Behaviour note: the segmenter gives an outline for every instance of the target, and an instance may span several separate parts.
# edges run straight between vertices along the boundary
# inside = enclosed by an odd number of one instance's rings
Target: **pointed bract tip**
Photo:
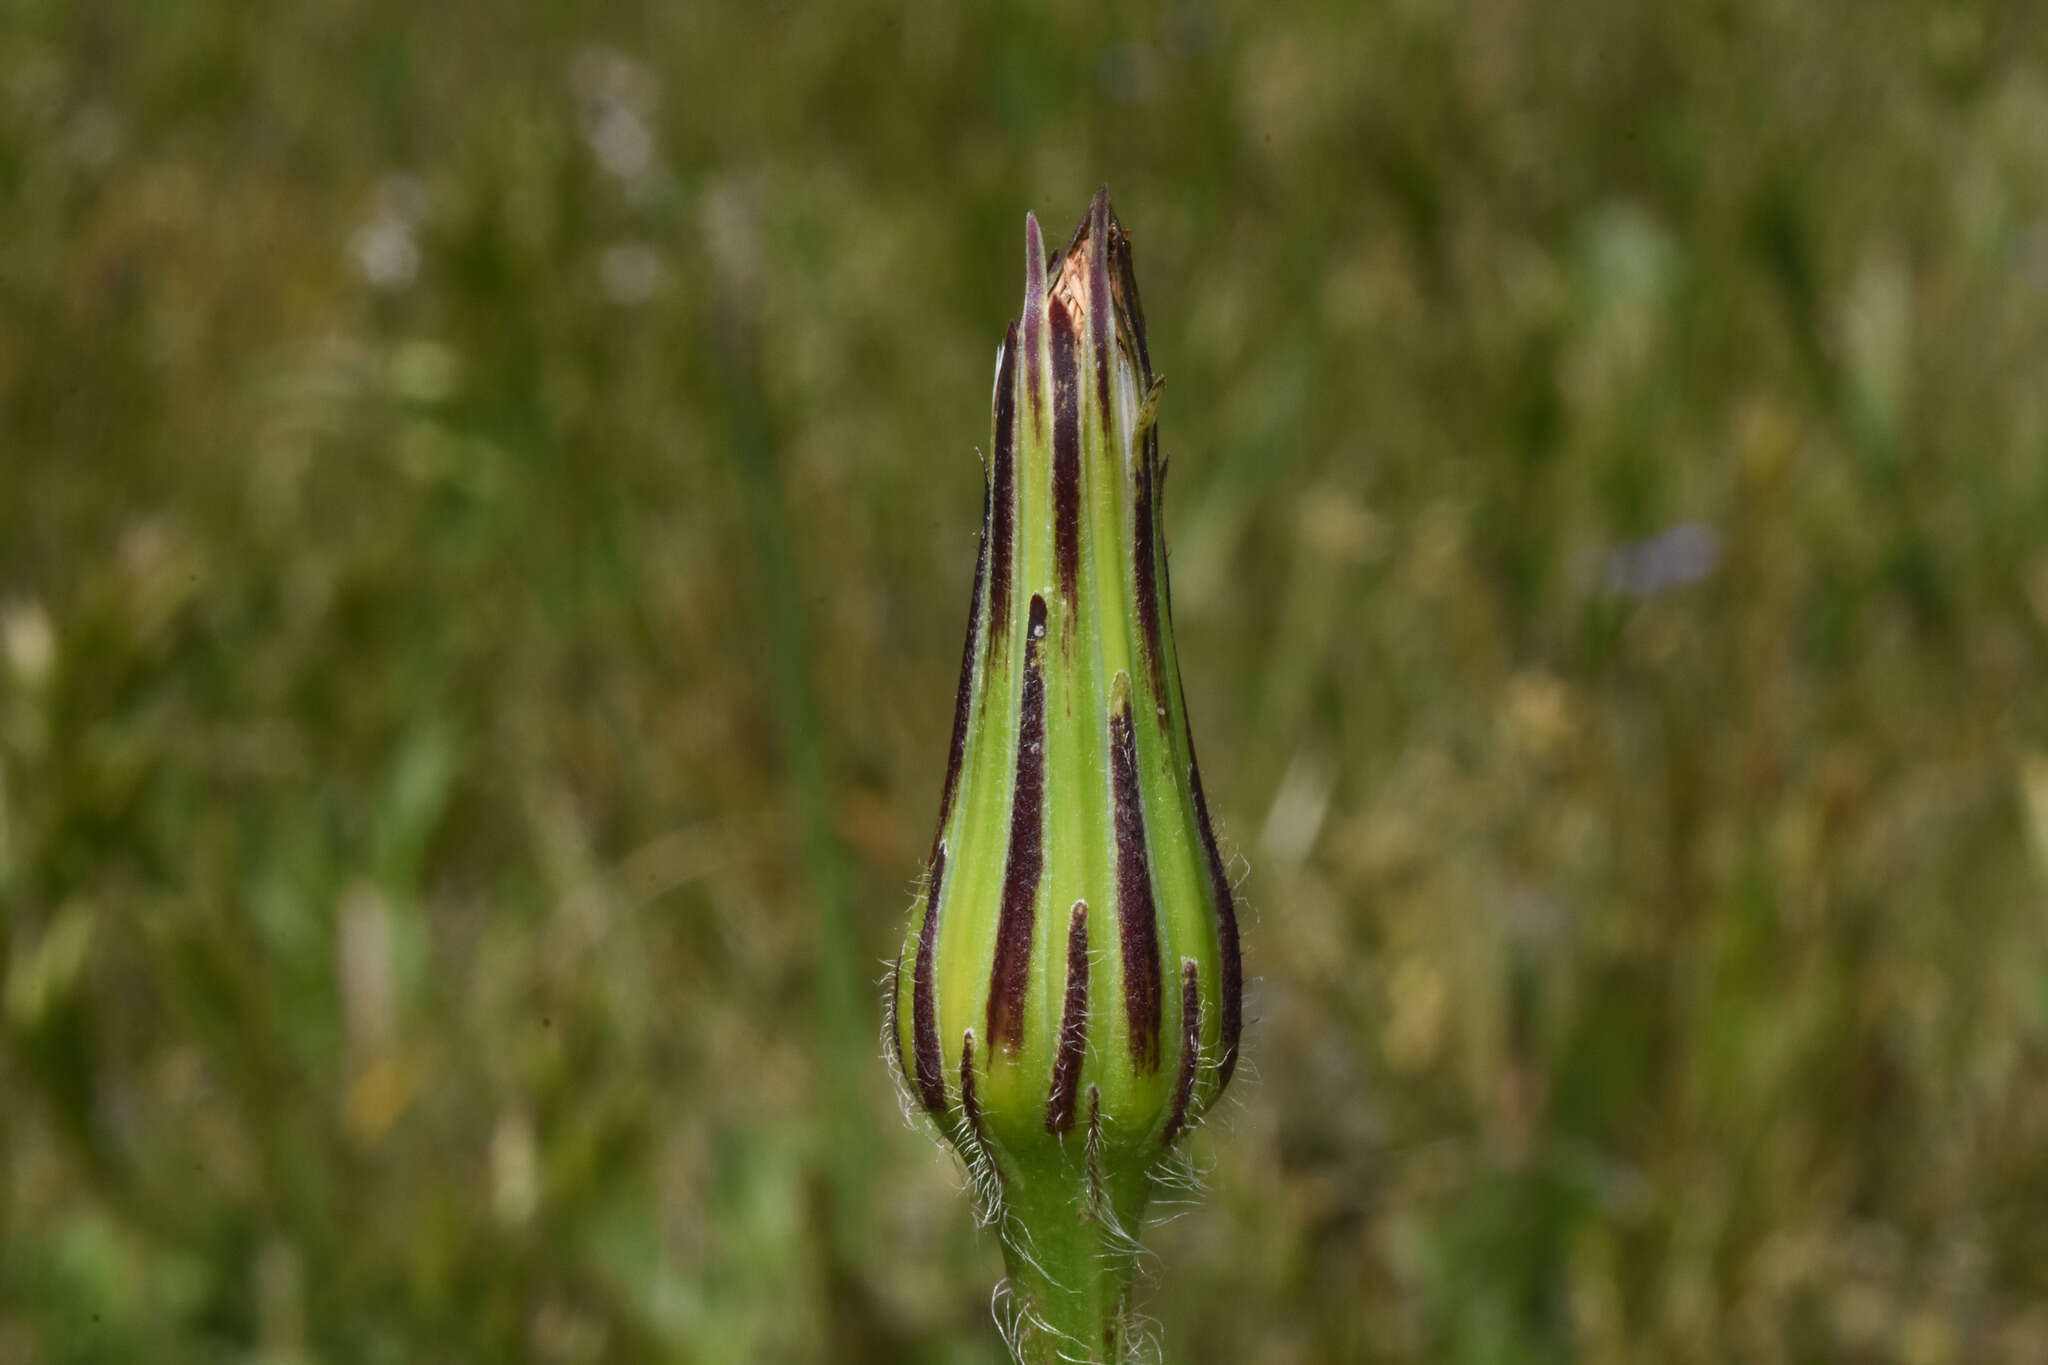
[[[1090,267],[1097,287],[1106,293],[1108,286],[1108,261],[1111,248],[1113,214],[1110,204],[1108,189],[1105,184],[1096,194],[1091,203],[1087,222],[1090,241]]]
[[[1109,187],[1104,183],[1094,194],[1076,226],[1069,249],[1078,244],[1083,237],[1092,236],[1105,239],[1112,246],[1123,234],[1115,213]]]
[[[1025,229],[1027,262],[1026,295],[1027,313],[1034,310],[1043,299],[1046,275],[1046,254],[1041,230],[1034,213],[1027,212]]]
[[[1106,184],[1099,188],[1091,200],[1089,208],[1089,219],[1093,229],[1106,236],[1115,217],[1108,187]]]

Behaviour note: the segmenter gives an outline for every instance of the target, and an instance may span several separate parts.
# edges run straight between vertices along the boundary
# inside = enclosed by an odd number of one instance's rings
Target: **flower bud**
[[[984,518],[937,833],[892,984],[892,1042],[909,1095],[969,1163],[1004,1237],[1025,1351],[1056,1340],[1071,1359],[1115,1359],[1125,1322],[1134,1228],[1176,1143],[1225,1090],[1238,1057],[1242,974],[1232,894],[1201,790],[1174,645],[1161,518],[1158,400],[1127,239],[1103,190],[1063,251],[1047,259],[1035,218],[1027,216],[1025,301],[998,354]]]

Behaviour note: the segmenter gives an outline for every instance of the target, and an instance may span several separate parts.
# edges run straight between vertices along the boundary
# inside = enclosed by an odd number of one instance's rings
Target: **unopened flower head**
[[[892,1041],[909,1094],[979,1175],[1005,1240],[1025,1329],[1075,1342],[1073,1293],[1115,1318],[1123,1312],[1129,1247],[1109,1246],[1110,1280],[1092,1287],[1070,1283],[1096,1271],[1058,1268],[1077,1220],[1119,1238],[1136,1223],[1175,1144],[1225,1090],[1238,1060],[1242,973],[1232,891],[1215,840],[1191,741],[1172,631],[1160,502],[1162,472],[1155,421],[1161,384],[1152,371],[1127,237],[1101,191],[1064,250],[1047,258],[1035,218],[1026,217],[1024,309],[998,351],[985,511],[937,833],[892,984]]]

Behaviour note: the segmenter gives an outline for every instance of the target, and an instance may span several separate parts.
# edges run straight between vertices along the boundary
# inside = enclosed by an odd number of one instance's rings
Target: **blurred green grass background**
[[[1167,1359],[1192,1362],[2048,1362],[2048,21],[2023,0],[1112,7],[260,3],[10,0],[0,36],[0,1362],[998,1361],[986,1299],[1001,1265],[938,1151],[900,1121],[877,1055],[879,994],[935,811],[974,541],[993,349],[1019,298],[1024,209],[1060,235],[1104,180],[1133,236],[1165,398],[1176,618],[1209,789],[1245,882],[1253,1073],[1198,1142],[1213,1188],[1201,1209],[1152,1232]]]

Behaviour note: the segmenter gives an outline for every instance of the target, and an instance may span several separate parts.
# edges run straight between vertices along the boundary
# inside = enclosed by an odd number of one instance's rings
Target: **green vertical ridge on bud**
[[[888,1042],[910,1095],[965,1158],[1003,1239],[1023,1359],[1121,1360],[1128,1347],[1137,1228],[1174,1146],[1220,1096],[1235,1064],[1241,1016],[1241,969],[1234,907],[1197,772],[1173,640],[1159,497],[1163,473],[1155,426],[1161,383],[1152,371],[1127,237],[1100,191],[1063,251],[1047,257],[1036,219],[1027,215],[1024,310],[998,351],[983,523],[944,790],[926,874],[893,975]]]

